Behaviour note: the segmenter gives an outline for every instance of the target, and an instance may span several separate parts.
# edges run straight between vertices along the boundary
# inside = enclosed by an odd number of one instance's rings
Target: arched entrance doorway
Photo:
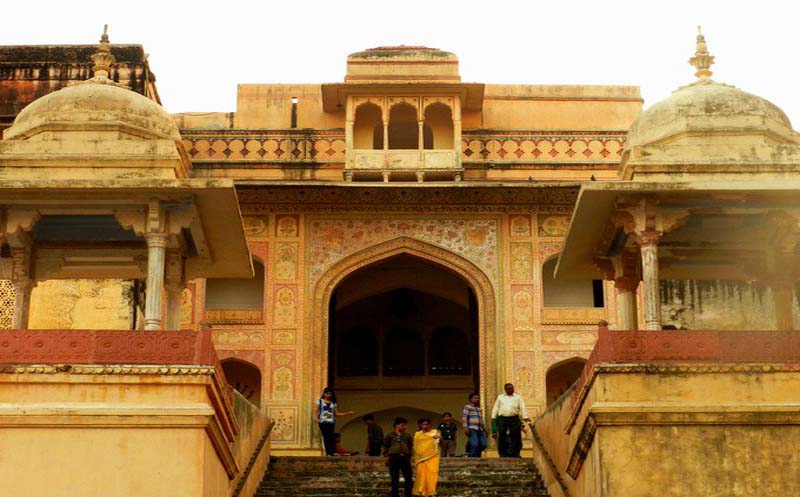
[[[557,363],[553,365],[547,370],[546,377],[546,393],[548,406],[554,402],[570,388],[574,382],[579,379],[587,362],[584,358],[574,357]]]
[[[256,406],[260,407],[261,401],[261,374],[257,366],[246,361],[235,358],[228,358],[221,361],[221,365],[228,384]]]
[[[477,374],[480,386],[478,390],[484,400],[495,395],[500,389],[497,371],[505,371],[505,357],[502,351],[503,338],[497,325],[496,300],[492,282],[480,268],[470,261],[451,251],[410,237],[397,237],[354,253],[340,260],[328,269],[313,285],[312,295],[313,306],[309,315],[309,322],[304,340],[308,356],[313,358],[304,374],[308,381],[304,383],[304,398],[308,399],[309,405],[318,398],[323,387],[329,384],[330,305],[337,286],[350,275],[395,256],[406,254],[425,261],[460,277],[474,293],[476,303],[478,336],[478,361]],[[301,432],[301,443],[305,446],[319,445],[318,431],[311,417],[311,409],[302,409],[299,415],[303,426],[308,427]],[[466,403],[466,393],[462,404]]]
[[[336,389],[338,400],[345,410],[353,410],[360,414],[395,411],[400,415],[401,406],[416,406],[404,414],[413,423],[419,410],[437,413],[435,420],[445,411],[458,415],[468,394],[479,389],[479,338],[477,305],[474,292],[463,278],[437,264],[410,254],[399,254],[351,273],[336,287],[330,300],[328,368],[329,383]],[[342,433],[342,444],[347,447],[361,447],[365,444],[364,430],[347,430]]]

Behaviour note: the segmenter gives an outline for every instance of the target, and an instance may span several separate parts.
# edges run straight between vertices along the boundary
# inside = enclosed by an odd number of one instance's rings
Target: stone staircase
[[[357,457],[273,457],[256,497],[388,497],[390,493],[389,473],[381,458]],[[537,469],[533,462],[523,459],[486,459],[448,458],[441,461],[438,490],[440,497],[548,497],[547,493]]]

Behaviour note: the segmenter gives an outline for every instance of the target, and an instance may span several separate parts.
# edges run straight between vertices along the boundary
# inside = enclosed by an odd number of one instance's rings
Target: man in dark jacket
[[[399,497],[399,480],[400,472],[403,472],[404,482],[404,497],[412,497],[413,480],[411,462],[411,458],[413,447],[413,438],[411,434],[406,433],[407,425],[408,420],[402,417],[397,417],[394,422],[393,431],[386,435],[384,439],[384,448],[383,453],[386,459],[386,464],[388,465],[391,479],[391,497]]]
[[[383,429],[376,423],[373,414],[367,414],[362,419],[367,427],[367,439],[366,454],[370,456],[381,456],[384,440]]]

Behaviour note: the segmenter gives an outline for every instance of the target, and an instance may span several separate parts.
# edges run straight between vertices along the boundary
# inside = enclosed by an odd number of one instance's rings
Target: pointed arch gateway
[[[306,385],[309,389],[303,397],[310,401],[316,397],[328,382],[329,318],[329,304],[338,285],[348,276],[362,269],[399,255],[409,255],[438,266],[459,276],[471,289],[474,294],[477,308],[478,342],[478,364],[479,390],[484,404],[490,400],[486,396],[499,390],[497,371],[504,371],[505,363],[501,340],[497,338],[497,317],[495,292],[491,280],[478,266],[460,255],[444,248],[409,237],[403,236],[386,241],[351,254],[334,264],[315,282],[311,282],[312,304],[309,310],[305,352],[311,360],[308,365]],[[308,446],[316,436],[309,409],[302,409],[301,416],[308,428],[301,435],[301,443]]]

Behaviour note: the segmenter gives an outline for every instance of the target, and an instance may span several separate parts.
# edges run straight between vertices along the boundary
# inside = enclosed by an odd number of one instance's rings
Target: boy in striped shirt
[[[467,457],[481,457],[482,452],[486,449],[487,443],[486,432],[480,405],[480,398],[478,394],[474,392],[467,397],[469,401],[464,407],[462,411],[462,424],[465,433],[468,439],[467,448]]]

